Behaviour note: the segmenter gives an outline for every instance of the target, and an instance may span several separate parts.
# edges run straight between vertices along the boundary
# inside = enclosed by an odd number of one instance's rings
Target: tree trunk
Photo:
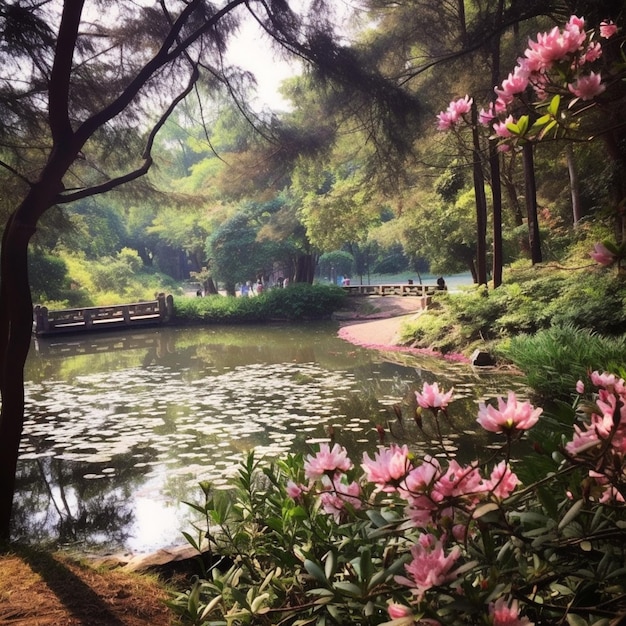
[[[494,140],[490,140],[489,145],[493,214],[493,283],[494,290],[502,284],[503,259],[502,220],[502,189],[500,177],[500,159],[496,144]]]
[[[492,195],[493,223],[493,245],[492,276],[494,289],[502,285],[503,255],[502,230],[502,190],[500,170],[500,160],[495,139],[489,139],[489,157]],[[500,34],[492,40],[492,70],[491,81],[492,85],[500,84]],[[501,26],[504,9],[504,0],[499,0],[495,20],[497,30]]]
[[[203,285],[205,294],[210,295],[218,295],[219,293],[217,288],[212,278],[213,277],[208,277],[205,281]]]
[[[533,151],[533,146],[530,142],[526,142],[523,147],[522,151],[523,155],[525,186],[525,194],[528,225],[528,234],[531,257],[531,261],[533,265],[537,264],[542,262],[542,255],[537,211],[536,190]]]
[[[18,455],[24,420],[24,367],[30,345],[32,329],[32,304],[28,279],[27,260],[29,241],[35,231],[35,224],[19,221],[19,208],[9,219],[3,235],[0,286],[0,390],[2,401],[0,416],[0,540],[8,541],[10,537],[10,526]]]
[[[473,151],[473,178],[475,195],[477,228],[477,241],[476,262],[477,280],[478,284],[487,284],[486,245],[486,235],[487,213],[482,164],[480,153],[480,146],[478,128],[478,117],[476,105],[474,102],[471,109],[472,125]]]
[[[571,143],[566,143],[566,152],[568,172],[570,181],[570,188],[572,204],[573,226],[577,226],[582,217],[582,208],[581,204],[579,180],[574,160],[573,149]]]
[[[298,256],[295,278],[295,282],[307,283],[312,284],[314,279],[314,275],[316,260],[314,255],[310,253],[308,254],[302,254]]]

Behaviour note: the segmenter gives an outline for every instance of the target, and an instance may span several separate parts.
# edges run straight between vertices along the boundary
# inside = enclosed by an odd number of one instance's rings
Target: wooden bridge
[[[171,295],[159,294],[156,300],[145,302],[96,307],[86,307],[73,309],[49,311],[46,307],[35,306],[33,313],[33,333],[37,336],[46,336],[67,333],[88,332],[154,325],[162,324],[170,319],[173,313],[173,299]]]
[[[443,290],[437,285],[413,284],[383,284],[379,285],[346,285],[341,287],[350,295],[373,296],[411,296],[424,297],[431,296],[435,293]],[[444,286],[443,291],[446,291]]]

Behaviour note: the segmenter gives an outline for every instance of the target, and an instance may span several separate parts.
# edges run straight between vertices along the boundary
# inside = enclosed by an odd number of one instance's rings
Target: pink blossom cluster
[[[451,389],[447,392],[440,391],[437,383],[436,382],[432,384],[425,383],[421,392],[416,391],[415,393],[416,401],[420,407],[435,410],[445,410],[447,407],[453,395],[453,389]]]
[[[372,457],[365,451],[361,464],[363,485],[349,477],[354,467],[344,447],[322,443],[317,453],[306,456],[303,469],[309,485],[299,485],[289,481],[286,492],[297,501],[311,494],[318,496],[321,509],[339,522],[345,520],[350,511],[362,508],[364,495],[374,486],[373,495],[385,493],[403,507],[407,519],[420,534],[411,549],[412,560],[405,566],[406,575],[396,577],[396,581],[409,587],[419,602],[430,588],[453,581],[458,574],[457,562],[461,556],[461,549],[453,542],[464,542],[474,526],[474,514],[480,504],[491,503],[497,506],[512,494],[520,482],[507,461],[503,460],[492,467],[488,474],[475,462],[464,465],[453,458],[443,465],[437,458],[427,455],[418,461],[406,445],[380,446]],[[530,428],[536,422],[541,411],[526,402],[520,402],[512,392],[506,400],[499,398],[498,408],[481,405],[478,421],[490,431],[505,432]],[[431,409],[436,419],[438,412],[445,409],[452,399],[452,390],[446,391],[436,384],[425,383],[421,392],[416,392],[416,400],[422,408]],[[395,604],[390,613],[400,614],[406,609]]]
[[[534,626],[527,617],[520,617],[520,612],[517,600],[513,600],[502,597],[490,604],[489,611],[492,620],[493,626]]]
[[[310,481],[308,486],[296,484],[291,480],[287,485],[287,494],[295,500],[299,500],[316,485],[319,487],[321,507],[326,513],[333,516],[336,521],[340,522],[347,511],[346,505],[358,510],[362,506],[360,485],[354,481],[349,481],[346,474],[353,466],[345,448],[336,443],[331,447],[326,443],[322,443],[318,452],[314,455],[307,455],[304,464],[305,477]]]
[[[503,398],[497,398],[498,408],[481,402],[479,405],[479,414],[477,420],[480,425],[487,431],[498,433],[504,432],[509,433],[516,430],[526,430],[534,426],[543,410],[540,408],[535,408],[528,402],[519,402],[516,396],[513,392],[509,392],[506,402]]]
[[[601,502],[625,502],[622,491],[617,488],[626,484],[626,384],[624,380],[610,373],[593,371],[590,376],[591,382],[596,387],[595,401],[588,411],[589,416],[581,425],[575,424],[573,438],[565,446],[566,451],[576,462],[590,462],[592,468],[588,473],[595,487],[589,497],[595,497]],[[580,394],[584,391],[584,385],[580,380],[576,387]]]
[[[438,119],[438,130],[449,130],[460,122],[464,120],[464,116],[470,112],[474,100],[467,95],[463,98],[460,98],[451,102],[446,110],[439,113],[437,117]]]
[[[594,245],[593,251],[589,253],[590,257],[596,261],[599,264],[603,266],[608,267],[616,263],[619,259],[618,255],[608,249],[606,245],[601,242],[599,242]]]
[[[599,59],[602,54],[601,44],[593,39],[594,32],[588,34],[585,30],[585,19],[572,15],[562,30],[555,26],[551,31],[537,34],[536,41],[530,40],[528,47],[514,69],[495,91],[497,97],[494,108],[496,114],[505,113],[516,97],[525,92],[528,87],[532,88],[539,100],[545,100],[549,92],[553,90],[561,91],[564,87],[573,95],[584,100],[591,100],[605,90],[600,74],[587,69],[588,65]],[[603,22],[600,33],[605,37],[611,37],[617,30],[613,22]],[[571,80],[561,84],[554,83],[551,71],[557,67],[560,71],[559,75],[569,76]]]
[[[555,27],[548,32],[539,33],[535,40],[529,39],[528,46],[512,71],[500,85],[494,88],[496,99],[486,108],[481,109],[478,116],[479,122],[485,126],[491,126],[496,137],[506,140],[514,136],[509,126],[517,122],[510,110],[516,99],[531,89],[539,101],[546,101],[553,93],[584,101],[591,101],[605,91],[606,87],[600,72],[596,72],[589,66],[602,57],[602,46],[596,39],[596,31],[586,32],[584,18],[572,15],[563,28]],[[446,111],[442,111],[437,117],[439,130],[449,130],[463,120],[463,115],[469,111],[473,99],[467,96],[451,102]],[[599,37],[607,39],[617,34],[617,26],[611,21],[605,20],[600,24]],[[505,141],[501,149],[508,149]]]
[[[422,600],[426,591],[434,587],[443,585],[457,577],[458,571],[453,569],[461,555],[460,547],[456,546],[446,552],[445,545],[445,536],[443,540],[436,538],[433,534],[422,533],[415,544],[411,548],[412,560],[406,564],[405,569],[408,576],[396,576],[395,579],[397,583],[408,586],[416,596],[418,602]]]

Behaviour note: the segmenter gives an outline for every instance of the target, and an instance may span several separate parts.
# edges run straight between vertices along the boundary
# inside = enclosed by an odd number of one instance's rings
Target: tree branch
[[[161,47],[151,60],[145,64],[122,93],[112,102],[102,110],[83,122],[77,132],[81,145],[93,134],[95,130],[121,113],[137,95],[155,73],[174,59],[180,56],[194,43],[223,17],[246,0],[232,0],[177,45],[172,47],[193,13],[203,1],[201,0],[191,0],[175,21]]]
[[[48,87],[49,91],[49,123],[54,143],[58,144],[62,138],[72,133],[71,125],[68,113],[69,96],[73,57],[78,35],[82,12],[85,0],[68,0],[63,3],[62,14],[52,70]]]
[[[101,184],[70,193],[63,193],[59,195],[55,201],[56,204],[65,204],[91,196],[107,192],[122,185],[137,179],[146,174],[154,162],[151,154],[156,136],[167,120],[181,101],[184,100],[193,89],[199,77],[199,70],[197,65],[193,67],[190,79],[185,89],[176,96],[154,125],[149,134],[143,154],[144,162],[140,167],[122,176],[111,179]]]

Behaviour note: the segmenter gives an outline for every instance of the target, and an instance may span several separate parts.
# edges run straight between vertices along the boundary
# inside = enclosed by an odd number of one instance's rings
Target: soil
[[[36,550],[21,550],[0,555],[0,625],[5,626],[172,626],[178,623],[165,602],[169,597],[165,584],[154,576],[129,573],[119,569],[96,568],[79,562],[63,555]]]
[[[178,623],[175,616],[165,603],[170,596],[165,582],[154,576],[129,572],[122,568],[98,567],[75,560],[66,555],[37,550],[19,549],[12,552],[0,553],[0,626],[173,626]],[[421,299],[413,297],[375,297],[353,297],[347,307],[336,315],[342,327],[340,333],[346,340],[363,345],[375,346],[382,344],[391,346],[404,319],[418,313],[422,307]]]
[[[373,348],[395,347],[400,344],[399,332],[404,322],[420,314],[423,309],[422,299],[417,297],[385,296],[370,296],[368,297],[351,297],[346,309],[337,313],[334,318],[340,321],[339,336],[343,339],[357,345]]]

